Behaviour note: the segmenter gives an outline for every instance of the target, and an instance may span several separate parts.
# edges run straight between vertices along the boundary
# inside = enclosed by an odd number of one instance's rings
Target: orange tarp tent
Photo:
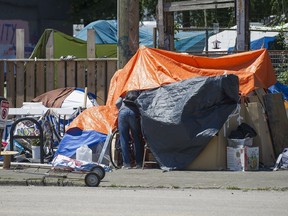
[[[153,48],[141,47],[126,65],[123,69],[118,70],[111,79],[106,105],[89,108],[80,114],[71,124],[69,128],[77,127],[83,130],[95,130],[102,133],[107,134],[116,127],[118,110],[115,105],[117,98],[130,90],[140,89],[141,90],[156,88],[160,86],[198,76],[214,76],[228,74],[234,74],[238,76],[239,80],[239,93],[243,96],[247,95],[257,88],[267,88],[276,83],[276,78],[270,58],[267,50],[263,49],[224,56],[216,58],[211,58],[184,54],[163,50]]]

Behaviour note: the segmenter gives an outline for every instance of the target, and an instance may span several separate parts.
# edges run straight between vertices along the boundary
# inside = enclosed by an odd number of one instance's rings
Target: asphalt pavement
[[[268,170],[262,171],[166,171],[156,168],[147,168],[143,169],[131,169],[127,170],[121,169],[114,169],[110,172],[106,172],[98,187],[132,188],[168,188],[183,189],[187,188],[198,189],[218,189],[251,190],[267,190],[288,191],[288,171],[284,170],[272,171]],[[29,167],[16,165],[17,163],[11,165],[10,169],[3,169],[0,163],[0,185],[20,185],[24,186],[31,185],[62,186],[85,186],[85,177],[87,173],[69,172],[54,173],[49,165],[34,164]]]

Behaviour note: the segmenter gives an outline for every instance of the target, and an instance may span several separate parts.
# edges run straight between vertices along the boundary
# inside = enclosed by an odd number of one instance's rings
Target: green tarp
[[[53,34],[54,48],[53,46],[54,51],[53,58],[57,59],[63,56],[67,56],[69,55],[74,56],[77,58],[87,58],[87,42],[68,35],[53,29],[46,29],[40,38],[33,51],[30,58],[46,58],[46,46],[48,41],[51,34]],[[117,44],[95,44],[95,54],[97,58],[117,58]]]

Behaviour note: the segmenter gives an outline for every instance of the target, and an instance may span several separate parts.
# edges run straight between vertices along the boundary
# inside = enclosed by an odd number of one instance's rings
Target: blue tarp
[[[274,37],[266,37],[266,36],[261,38],[250,42],[250,50],[257,50],[263,48],[269,49],[270,47],[270,43],[274,41],[275,41],[276,38]],[[229,47],[228,49],[228,53],[231,53],[236,48],[232,47]]]
[[[98,132],[93,130],[89,131],[85,131],[81,130],[78,128],[73,128],[69,130],[68,130],[65,135],[61,141],[57,150],[54,156],[55,158],[59,153],[59,155],[63,155],[69,157],[75,156],[77,148],[82,147],[80,146],[86,145],[91,148],[101,143],[104,143],[107,137],[107,135]]]
[[[91,23],[86,26],[81,30],[78,33],[75,37],[82,40],[87,41],[87,29],[94,29],[96,33],[95,37],[96,44],[117,44],[118,39],[117,36],[117,20],[99,20]],[[176,51],[181,52],[202,52],[205,46],[206,31],[180,31],[175,34],[175,47]],[[148,47],[153,47],[153,25],[140,25],[139,30],[139,44]],[[212,36],[212,32],[208,32],[208,36]]]
[[[263,48],[269,49],[270,46],[269,43],[274,41],[275,39],[275,37],[265,37],[267,36],[264,37],[257,40],[251,41],[250,45],[250,49],[253,50],[255,50]]]
[[[270,89],[268,89],[270,93],[282,93],[283,95],[284,100],[288,101],[288,86],[280,83],[281,82],[277,82],[276,84],[270,87],[268,88]]]
[[[206,42],[206,32],[204,31],[179,31],[179,32],[175,34],[175,48],[177,51],[184,52],[202,52],[205,46]],[[214,33],[211,31],[209,33],[208,31],[208,36],[210,36]]]
[[[95,43],[98,44],[117,44],[117,22],[114,20],[100,20],[93,22],[84,27],[83,29],[79,31],[75,37],[82,40],[87,41],[87,30],[90,29],[94,29],[96,33],[95,36]]]

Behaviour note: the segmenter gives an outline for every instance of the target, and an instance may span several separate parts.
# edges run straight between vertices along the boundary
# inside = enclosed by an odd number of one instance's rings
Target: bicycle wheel
[[[113,166],[117,169],[121,168],[123,164],[122,155],[122,153],[120,143],[119,135],[119,131],[117,128],[112,134],[109,141],[110,151],[110,161],[112,165]]]

